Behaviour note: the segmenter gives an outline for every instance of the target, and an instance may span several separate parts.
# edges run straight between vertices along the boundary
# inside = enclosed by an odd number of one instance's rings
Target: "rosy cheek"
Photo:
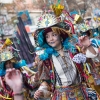
[[[58,36],[56,37],[55,38],[56,41],[60,41],[60,39]]]
[[[46,40],[47,43],[49,43],[49,40]]]

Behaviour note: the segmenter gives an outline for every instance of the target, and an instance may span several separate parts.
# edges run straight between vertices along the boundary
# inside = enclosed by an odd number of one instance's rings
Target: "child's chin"
[[[55,45],[51,45],[51,47],[55,48],[56,46]]]

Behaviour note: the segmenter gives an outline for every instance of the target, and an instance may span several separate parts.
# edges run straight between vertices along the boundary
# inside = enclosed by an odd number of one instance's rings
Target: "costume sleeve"
[[[97,56],[99,52],[98,48],[94,47],[93,47],[96,52],[96,54],[91,53],[87,48],[86,53],[86,57],[89,58],[93,58],[97,57]]]
[[[38,66],[39,79],[42,81],[45,80],[50,80],[49,71],[48,65],[47,67],[46,64],[43,62],[45,61],[41,62],[40,63]]]
[[[51,93],[51,87],[50,87],[51,85],[50,82],[51,84],[50,75],[49,71],[50,73],[49,68],[50,65],[47,64],[46,61],[42,61],[44,62],[40,62],[40,64],[38,66],[39,80],[42,81],[42,82],[39,88],[38,89],[38,90],[42,90],[43,91],[43,95],[45,95],[42,97],[46,98],[50,97]]]

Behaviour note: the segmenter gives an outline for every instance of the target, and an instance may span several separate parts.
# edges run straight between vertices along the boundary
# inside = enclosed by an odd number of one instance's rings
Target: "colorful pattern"
[[[88,94],[88,98],[91,100],[100,100],[96,98],[98,97],[97,96],[96,92],[91,89],[92,88],[87,88],[86,91]]]
[[[49,59],[48,60],[42,62],[47,62],[45,63],[45,67],[49,68],[49,70],[50,72],[48,73],[50,75],[51,82],[52,84],[51,84],[51,89],[54,94],[55,86],[56,84],[55,83],[56,83],[56,77],[55,76],[54,66],[53,66],[52,60]],[[59,91],[57,93],[57,90],[55,92],[54,96],[54,95],[52,100],[82,100],[82,99],[74,98],[75,99],[67,98],[68,96],[67,94],[68,92],[66,92],[66,98],[65,99],[60,99],[58,98],[60,96],[60,98],[61,98],[62,94],[59,93],[59,95],[58,95],[58,93]],[[95,97],[91,97],[90,100],[99,100],[99,98],[98,99],[91,99],[91,98],[97,98],[97,96],[96,93],[97,91],[95,92],[95,91],[93,91],[92,89],[91,90],[92,92],[90,92],[90,89],[88,89],[86,90],[86,88],[83,88],[83,90],[86,92],[87,91],[89,90],[88,97],[93,96],[95,95]],[[77,66],[78,69],[79,69],[79,72],[81,72],[81,74],[83,74],[82,76],[85,76],[84,72],[80,70],[80,68],[81,66]],[[87,77],[87,79],[91,80],[90,77]],[[92,84],[90,82],[87,81],[89,84]],[[83,99],[83,100],[88,100],[88,99]],[[57,97],[57,95],[59,96]],[[82,96],[82,97],[84,97]],[[42,70],[42,69],[41,70]],[[90,85],[89,86],[90,86]],[[82,87],[81,88],[82,88]],[[84,89],[85,89],[85,90]],[[84,93],[83,93],[84,94]],[[87,94],[87,93],[86,93]],[[87,96],[87,95],[86,95]],[[63,96],[64,97],[64,96]],[[81,97],[81,96],[80,96]]]
[[[73,57],[73,61],[80,64],[81,63],[85,63],[86,61],[86,56],[84,54],[80,53],[78,54],[77,54]]]
[[[89,100],[87,96],[88,95],[85,90],[85,88],[81,85],[75,85],[77,86],[73,86],[65,87],[66,88],[60,87],[61,88],[57,87],[59,89],[56,89],[56,92],[55,90],[54,95],[52,99],[53,100]]]
[[[1,61],[5,61],[9,60],[13,58],[13,55],[11,51],[5,50],[3,52],[2,51],[0,55]]]
[[[39,18],[37,26],[39,27],[37,28],[46,28],[54,25],[57,24],[57,20],[55,16],[52,14],[45,14],[43,15]]]
[[[94,79],[95,85],[100,85],[100,66],[95,67],[97,66],[94,67],[94,69],[92,66],[91,71],[92,75]]]
[[[81,23],[83,24],[80,24],[77,26],[80,31],[85,32],[93,28],[89,26],[86,26],[88,25]]]

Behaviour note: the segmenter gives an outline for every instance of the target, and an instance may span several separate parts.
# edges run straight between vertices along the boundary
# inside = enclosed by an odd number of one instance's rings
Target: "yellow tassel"
[[[62,100],[67,100],[66,95],[66,93],[64,91],[62,94]]]

